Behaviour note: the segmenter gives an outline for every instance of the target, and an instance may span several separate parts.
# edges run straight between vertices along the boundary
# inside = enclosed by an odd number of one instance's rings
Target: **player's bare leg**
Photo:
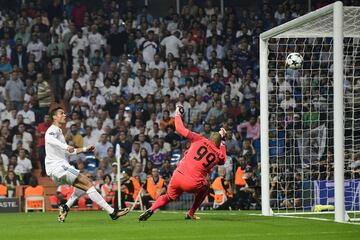
[[[192,206],[186,215],[185,219],[194,220],[199,220],[200,218],[195,215],[195,212],[202,203],[206,197],[208,193],[208,185],[204,185],[204,187],[203,187],[195,194],[195,198],[194,202]]]
[[[119,218],[120,217],[124,216],[129,212],[129,208],[119,209],[115,209],[111,207],[97,191],[93,185],[92,184],[89,178],[82,174],[79,174],[78,178],[76,180],[73,185],[78,188],[84,190],[92,201],[95,202],[101,207],[109,213],[111,219],[115,220]]]

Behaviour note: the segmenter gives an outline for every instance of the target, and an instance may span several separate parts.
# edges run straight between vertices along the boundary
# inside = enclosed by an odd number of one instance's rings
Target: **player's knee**
[[[87,190],[91,188],[92,186],[93,188],[93,185],[89,178],[81,174],[80,173],[77,179],[77,182],[86,187]]]
[[[177,197],[171,196],[168,194],[166,194],[166,198],[167,197],[169,201],[175,201]]]

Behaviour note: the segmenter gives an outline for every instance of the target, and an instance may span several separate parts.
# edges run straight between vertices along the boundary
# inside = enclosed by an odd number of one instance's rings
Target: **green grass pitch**
[[[197,213],[202,218],[198,221],[184,220],[184,212],[171,212],[161,211],[156,213],[147,222],[138,222],[139,212],[132,212],[116,221],[111,221],[105,212],[70,212],[65,223],[57,223],[57,212],[47,213],[27,213],[0,214],[0,240],[13,240],[17,239],[26,240],[54,240],[58,239],[65,240],[79,239],[94,240],[117,239],[127,240],[144,239],[157,239],[161,240],[174,239],[207,239],[226,240],[230,239],[245,240],[249,239],[254,240],[280,239],[293,240],[297,239],[304,240],[344,240],[348,239],[355,240],[360,239],[360,225],[346,224],[341,224],[330,221],[322,221],[299,218],[271,217],[265,217],[252,214],[255,212],[245,211],[208,211]]]

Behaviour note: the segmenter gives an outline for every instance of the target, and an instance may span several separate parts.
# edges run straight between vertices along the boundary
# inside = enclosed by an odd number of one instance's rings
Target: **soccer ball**
[[[296,52],[289,54],[286,59],[286,67],[292,69],[297,69],[301,68],[301,67],[303,63],[303,57],[298,53],[294,53]]]

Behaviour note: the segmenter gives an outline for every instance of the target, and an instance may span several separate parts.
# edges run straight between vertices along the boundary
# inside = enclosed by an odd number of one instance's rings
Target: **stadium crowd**
[[[209,195],[209,202],[216,201],[223,202],[224,198],[218,199],[217,192],[222,189],[228,200],[218,208],[246,209],[260,207],[260,178],[259,71],[259,33],[306,13],[306,6],[295,0],[278,1],[262,0],[259,9],[242,9],[238,11],[226,5],[223,16],[213,1],[186,1],[178,14],[172,6],[162,17],[154,18],[146,6],[136,9],[131,0],[121,1],[104,0],[89,6],[83,1],[27,1],[12,9],[3,8],[0,12],[0,107],[1,116],[0,157],[0,182],[7,186],[8,196],[14,195],[15,185],[28,184],[34,168],[40,168],[45,176],[44,161],[45,156],[44,135],[51,122],[48,112],[54,102],[64,105],[69,113],[69,119],[64,130],[69,144],[80,148],[93,143],[96,147],[96,155],[84,154],[72,155],[69,161],[94,180],[108,202],[114,202],[117,167],[115,152],[118,143],[120,147],[122,177],[122,190],[126,200],[133,201],[142,187],[144,204],[148,204],[164,192],[173,170],[189,144],[174,131],[175,104],[180,103],[185,107],[184,121],[189,129],[207,136],[224,125],[228,132],[226,142],[228,157],[226,164],[215,169],[209,179],[212,183],[213,193]],[[274,82],[273,88],[279,88],[286,97],[271,99],[284,110],[296,103],[291,101],[293,90],[291,86],[281,82]],[[276,175],[277,170],[272,170],[272,191],[286,192],[282,186],[277,186],[281,181],[281,176]],[[70,186],[59,186],[59,194],[51,201],[54,206],[71,191]],[[273,136],[279,145],[278,136]]]

